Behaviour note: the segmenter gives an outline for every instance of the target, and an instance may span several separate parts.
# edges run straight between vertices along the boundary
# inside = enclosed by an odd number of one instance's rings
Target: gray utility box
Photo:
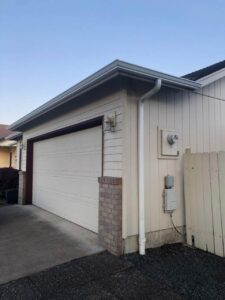
[[[165,189],[164,192],[164,211],[169,213],[174,211],[175,209],[176,211],[176,197],[174,188],[168,188],[170,189]]]

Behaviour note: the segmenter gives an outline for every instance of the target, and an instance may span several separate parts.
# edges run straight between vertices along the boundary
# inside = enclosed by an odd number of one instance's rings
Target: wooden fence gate
[[[187,243],[196,247],[216,254],[220,256],[225,256],[225,174],[225,152],[201,153],[193,154],[187,151],[184,156],[184,186],[185,196],[186,218]]]

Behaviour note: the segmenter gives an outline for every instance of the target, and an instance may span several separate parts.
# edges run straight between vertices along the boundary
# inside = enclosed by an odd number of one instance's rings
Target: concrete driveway
[[[15,205],[13,206],[6,206],[0,207],[0,283],[4,283],[51,267],[71,260],[80,257],[100,252],[104,250],[98,243],[98,236],[94,233],[89,231],[63,219],[57,216],[40,209],[32,205],[24,206]]]

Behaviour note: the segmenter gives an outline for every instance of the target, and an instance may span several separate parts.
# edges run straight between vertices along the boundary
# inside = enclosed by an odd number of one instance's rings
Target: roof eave
[[[201,87],[201,83],[197,82],[184,78],[178,77],[164,73],[146,68],[120,61],[118,66],[123,73],[124,71],[148,78],[157,79],[161,79],[164,84],[167,85],[173,86],[175,88],[194,89],[192,90],[197,89]]]
[[[135,76],[139,79],[154,80],[158,78],[162,79],[163,85],[170,86],[181,89],[192,89],[192,90],[200,88],[202,84],[183,78],[177,77],[131,64],[122,61],[116,60],[85,79],[71,88],[62,93],[46,103],[41,106],[22,118],[10,125],[10,130],[19,130],[23,127],[28,123],[39,117],[47,112],[51,111],[74,98],[79,96],[90,90],[119,75],[130,76]]]
[[[13,141],[14,140],[20,140],[22,137],[22,132],[15,132],[11,134],[4,139],[11,140]]]

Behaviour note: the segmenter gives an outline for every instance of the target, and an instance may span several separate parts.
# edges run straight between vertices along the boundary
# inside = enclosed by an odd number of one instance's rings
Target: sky
[[[180,76],[206,66],[225,59],[225,0],[219,0],[60,0],[0,0],[0,123],[10,124],[52,98],[112,61],[118,59],[174,75]]]

